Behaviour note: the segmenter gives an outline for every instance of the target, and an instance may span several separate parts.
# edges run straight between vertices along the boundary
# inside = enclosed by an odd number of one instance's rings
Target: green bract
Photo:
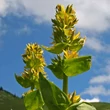
[[[56,43],[58,44],[53,45],[55,46],[49,47],[42,46],[44,49],[50,52],[55,54],[59,54],[63,52],[63,50],[69,45],[65,43]]]
[[[79,74],[83,74],[81,73],[88,71],[90,69],[91,65],[91,56],[85,56],[81,57],[68,59],[66,59],[56,58],[52,59],[52,64],[50,65],[48,65],[48,67],[53,73],[57,78],[62,79],[63,79],[63,74],[65,74],[67,76],[75,76]]]
[[[96,110],[91,104],[84,102],[81,102],[73,104],[66,109],[67,110]]]
[[[88,103],[84,102],[80,102],[81,97],[79,96],[81,95],[76,95],[76,91],[75,91],[71,94],[72,95],[68,94],[68,77],[71,77],[76,76],[85,72],[89,70],[91,66],[91,56],[79,56],[79,52],[82,47],[84,46],[86,38],[84,37],[83,39],[80,35],[80,32],[76,32],[74,26],[77,22],[78,21],[76,17],[75,11],[73,10],[72,5],[68,5],[66,8],[62,5],[57,5],[56,8],[56,12],[55,19],[52,19],[53,27],[52,45],[50,47],[44,46],[40,46],[36,43],[32,43],[27,45],[25,51],[25,52],[22,56],[24,63],[25,63],[24,70],[21,75],[22,76],[15,75],[15,77],[17,81],[22,87],[26,88],[30,88],[30,90],[25,93],[24,94],[24,103],[27,110],[96,110],[93,106]],[[52,60],[51,58],[51,64],[47,65],[47,66],[57,78],[63,80],[63,91],[59,88],[53,83],[47,79],[47,75],[44,71],[44,66],[46,66],[46,64],[43,56],[43,52],[42,48],[56,55]]]
[[[42,110],[42,106],[44,105],[44,100],[43,102],[42,96],[39,90],[34,90],[36,91],[32,91],[26,95],[24,100],[25,106],[27,110]]]

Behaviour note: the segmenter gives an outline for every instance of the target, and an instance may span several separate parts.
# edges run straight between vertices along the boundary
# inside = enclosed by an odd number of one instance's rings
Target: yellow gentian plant
[[[91,104],[84,102],[80,102],[80,95],[76,95],[76,91],[75,91],[70,95],[68,92],[68,77],[77,76],[75,75],[81,74],[89,70],[91,66],[91,56],[79,56],[79,52],[82,47],[84,46],[86,38],[80,36],[80,32],[77,32],[75,28],[75,24],[78,22],[75,11],[72,7],[72,5],[68,5],[66,8],[62,5],[58,4],[56,7],[56,12],[55,17],[52,21],[53,25],[52,45],[50,47],[42,46],[41,46],[36,43],[31,43],[26,46],[25,52],[22,56],[24,63],[25,63],[24,72],[22,72],[21,76],[14,75],[18,83],[25,88],[30,88],[30,90],[24,94],[24,103],[27,110],[96,110]],[[42,48],[56,55],[52,60],[51,58],[51,64],[46,66],[48,67],[57,78],[63,81],[62,91],[53,83],[46,78],[47,76],[45,70],[44,72],[44,68],[46,65],[43,55],[43,51]]]

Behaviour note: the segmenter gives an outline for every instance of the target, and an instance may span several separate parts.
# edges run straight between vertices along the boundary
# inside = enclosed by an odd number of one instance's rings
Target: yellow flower
[[[31,44],[28,44],[25,51],[25,54],[22,55],[23,59],[25,63],[29,63],[29,61],[31,65],[35,67],[35,66],[38,67],[38,66],[42,66],[42,67],[46,65],[43,57],[43,51],[40,47],[40,46],[35,43]]]
[[[76,51],[64,50],[63,49],[64,55],[64,57],[67,59],[74,58],[78,57],[78,53]]]
[[[81,97],[80,99],[80,95],[76,95],[76,91],[74,91],[72,95],[69,95],[69,99],[73,102],[71,103],[76,103],[80,101]]]

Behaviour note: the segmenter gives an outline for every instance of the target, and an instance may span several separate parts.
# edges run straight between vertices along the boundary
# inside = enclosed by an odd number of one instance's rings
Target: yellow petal
[[[74,41],[76,39],[79,38],[80,34],[80,32],[76,34],[73,38]]]
[[[80,100],[80,95],[77,95],[73,97],[73,103],[79,102]]]

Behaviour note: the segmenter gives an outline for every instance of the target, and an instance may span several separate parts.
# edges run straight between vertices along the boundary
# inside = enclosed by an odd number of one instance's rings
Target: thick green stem
[[[64,91],[67,95],[68,93],[68,75],[67,77],[64,73],[63,75],[63,93]]]

